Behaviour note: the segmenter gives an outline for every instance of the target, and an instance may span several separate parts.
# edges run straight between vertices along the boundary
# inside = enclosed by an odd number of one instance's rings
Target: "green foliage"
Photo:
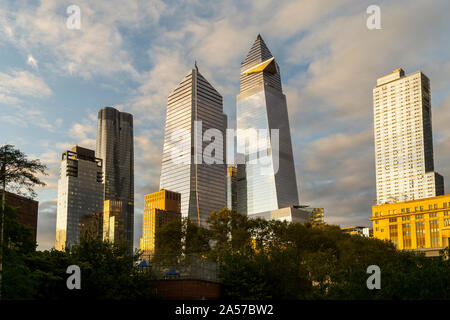
[[[37,185],[45,186],[44,181],[40,180],[39,175],[46,175],[47,167],[41,163],[39,159],[33,160],[29,160],[26,155],[12,145],[4,145],[0,147],[0,169],[1,167],[0,181],[11,189],[20,194],[27,193],[34,197],[35,195],[34,187]]]
[[[422,299],[450,299],[450,261],[448,248],[439,258],[427,258],[418,253],[399,251],[389,242],[375,239],[349,235],[341,231],[339,227],[328,225],[314,226],[309,223],[303,224],[249,219],[233,211],[224,209],[212,213],[208,221],[208,228],[195,227],[186,241],[191,247],[189,253],[196,253],[218,262],[224,290],[225,297],[235,299]],[[368,290],[366,283],[369,276],[366,269],[371,265],[378,265],[381,270],[381,290]],[[164,234],[167,230],[163,227],[160,232]],[[164,249],[159,252],[164,255]]]
[[[125,244],[119,245],[92,239],[87,241],[82,240],[79,245],[75,245],[63,252],[54,250],[39,252],[28,262],[33,272],[33,276],[36,283],[36,289],[34,297],[40,299],[119,299],[123,300],[134,299],[146,299],[154,297],[150,273],[141,273],[136,265],[140,254],[130,252]],[[67,275],[66,270],[69,265],[78,265],[81,270],[81,290],[68,290],[66,284]]]
[[[97,240],[82,240],[79,245],[73,246],[65,251],[35,251],[36,246],[30,228],[19,223],[17,215],[13,209],[6,205],[5,216],[4,270],[3,277],[2,298],[9,300],[32,299],[149,299],[155,297],[152,287],[152,278],[150,273],[141,272],[137,266],[140,256],[139,252],[131,253],[125,244],[114,244]],[[66,273],[67,267],[71,265],[78,265],[81,270],[81,290],[67,290],[66,280],[70,275]]]

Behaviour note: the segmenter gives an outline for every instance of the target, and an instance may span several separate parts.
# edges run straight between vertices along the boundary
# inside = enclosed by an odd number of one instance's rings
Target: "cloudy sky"
[[[38,236],[39,249],[54,247],[56,215],[57,179],[61,152],[76,144],[95,148],[97,110],[104,106],[114,106],[135,116],[135,172],[136,176],[135,245],[141,235],[143,195],[158,190],[164,121],[167,96],[197,61],[200,71],[224,97],[224,109],[232,126],[235,122],[235,104],[239,86],[240,64],[259,32],[280,66],[284,91],[287,97],[297,176],[301,202],[325,208],[327,222],[343,226],[356,225],[369,225],[370,208],[376,198],[375,187],[372,102],[372,90],[378,78],[401,66],[407,74],[422,70],[431,80],[433,120],[436,170],[446,177],[446,190],[450,190],[450,25],[448,21],[449,0],[400,0],[396,1],[334,0],[181,1],[97,0],[55,0],[35,1],[3,0],[0,5],[0,144],[11,143],[32,157],[40,158],[49,168],[46,187],[38,189],[39,211]],[[370,30],[366,27],[367,7],[373,4],[381,7],[381,30]],[[67,28],[67,7],[74,4],[81,8],[81,28],[75,31]]]

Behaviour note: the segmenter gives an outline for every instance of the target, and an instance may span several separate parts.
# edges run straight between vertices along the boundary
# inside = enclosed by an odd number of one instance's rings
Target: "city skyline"
[[[31,156],[42,159],[50,167],[50,176],[45,178],[49,186],[39,191],[38,241],[41,249],[52,247],[55,238],[56,202],[56,184],[61,152],[76,144],[95,149],[96,113],[105,104],[135,115],[136,179],[134,242],[137,247],[141,229],[144,195],[158,190],[162,149],[164,112],[168,94],[197,59],[205,76],[224,97],[224,111],[231,119],[235,119],[236,95],[239,91],[239,64],[257,34],[261,32],[283,71],[282,79],[288,103],[296,168],[301,201],[316,207],[325,207],[327,222],[346,226],[354,224],[369,224],[370,208],[376,198],[373,123],[372,91],[377,79],[400,66],[410,72],[422,71],[431,79],[435,168],[444,176],[449,191],[450,161],[450,130],[447,125],[450,108],[450,66],[448,62],[448,45],[444,37],[450,30],[446,22],[447,2],[437,1],[440,5],[430,7],[418,1],[381,2],[382,30],[368,30],[365,25],[367,3],[350,1],[343,4],[321,1],[314,5],[301,2],[265,2],[256,7],[231,2],[193,6],[187,10],[183,5],[174,5],[170,11],[161,3],[140,8],[139,13],[126,4],[108,7],[80,1],[84,19],[80,31],[65,30],[65,7],[50,0],[45,6],[24,6],[17,12],[12,3],[0,8],[0,20],[5,27],[0,30],[0,43],[6,50],[2,50],[0,66],[0,134],[5,142],[11,143]],[[22,17],[14,21],[7,20],[10,15]]]

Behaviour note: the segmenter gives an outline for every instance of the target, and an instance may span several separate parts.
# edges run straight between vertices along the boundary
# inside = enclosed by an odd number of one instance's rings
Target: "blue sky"
[[[166,101],[169,93],[192,67],[196,59],[200,71],[224,97],[224,112],[228,114],[230,124],[234,125],[236,96],[239,91],[239,67],[259,32],[280,65],[284,92],[287,96],[297,175],[301,202],[325,208],[327,222],[343,225],[369,225],[370,207],[376,197],[373,146],[372,89],[378,78],[401,66],[407,74],[421,70],[431,79],[434,141],[436,170],[446,177],[446,189],[450,191],[450,61],[450,25],[447,21],[450,4],[447,0],[430,0],[367,1],[355,0],[276,1],[272,0],[244,1],[127,1],[47,0],[43,1],[3,1],[0,5],[0,142],[14,144],[28,155],[42,159],[49,167],[49,176],[44,177],[48,187],[38,189],[39,211],[38,238],[39,248],[44,249],[54,246],[56,215],[57,180],[61,152],[75,144],[95,148],[97,110],[104,106],[115,106],[121,110],[133,113],[135,118],[136,182],[135,245],[141,235],[143,196],[158,189]],[[381,7],[381,30],[368,30],[366,26],[366,7],[375,3]],[[66,26],[66,8],[73,3],[81,8],[81,30],[69,30]]]

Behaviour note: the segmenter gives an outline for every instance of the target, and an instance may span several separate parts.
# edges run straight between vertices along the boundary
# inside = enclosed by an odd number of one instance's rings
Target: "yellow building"
[[[163,189],[159,191],[145,196],[145,206],[143,214],[143,235],[140,241],[140,248],[143,253],[144,258],[148,258],[155,253],[155,240],[156,232],[158,229],[172,220],[181,219],[181,193],[173,192]]]
[[[114,200],[104,200],[103,225],[103,241],[108,241],[114,243],[118,243],[124,240],[124,217],[123,202]]]
[[[398,249],[415,250],[425,251],[427,255],[436,255],[439,250],[449,246],[450,234],[450,195],[444,195],[435,197],[396,203],[378,205],[372,206],[372,216],[370,219],[373,223],[373,234],[375,238],[386,240],[391,240]]]

